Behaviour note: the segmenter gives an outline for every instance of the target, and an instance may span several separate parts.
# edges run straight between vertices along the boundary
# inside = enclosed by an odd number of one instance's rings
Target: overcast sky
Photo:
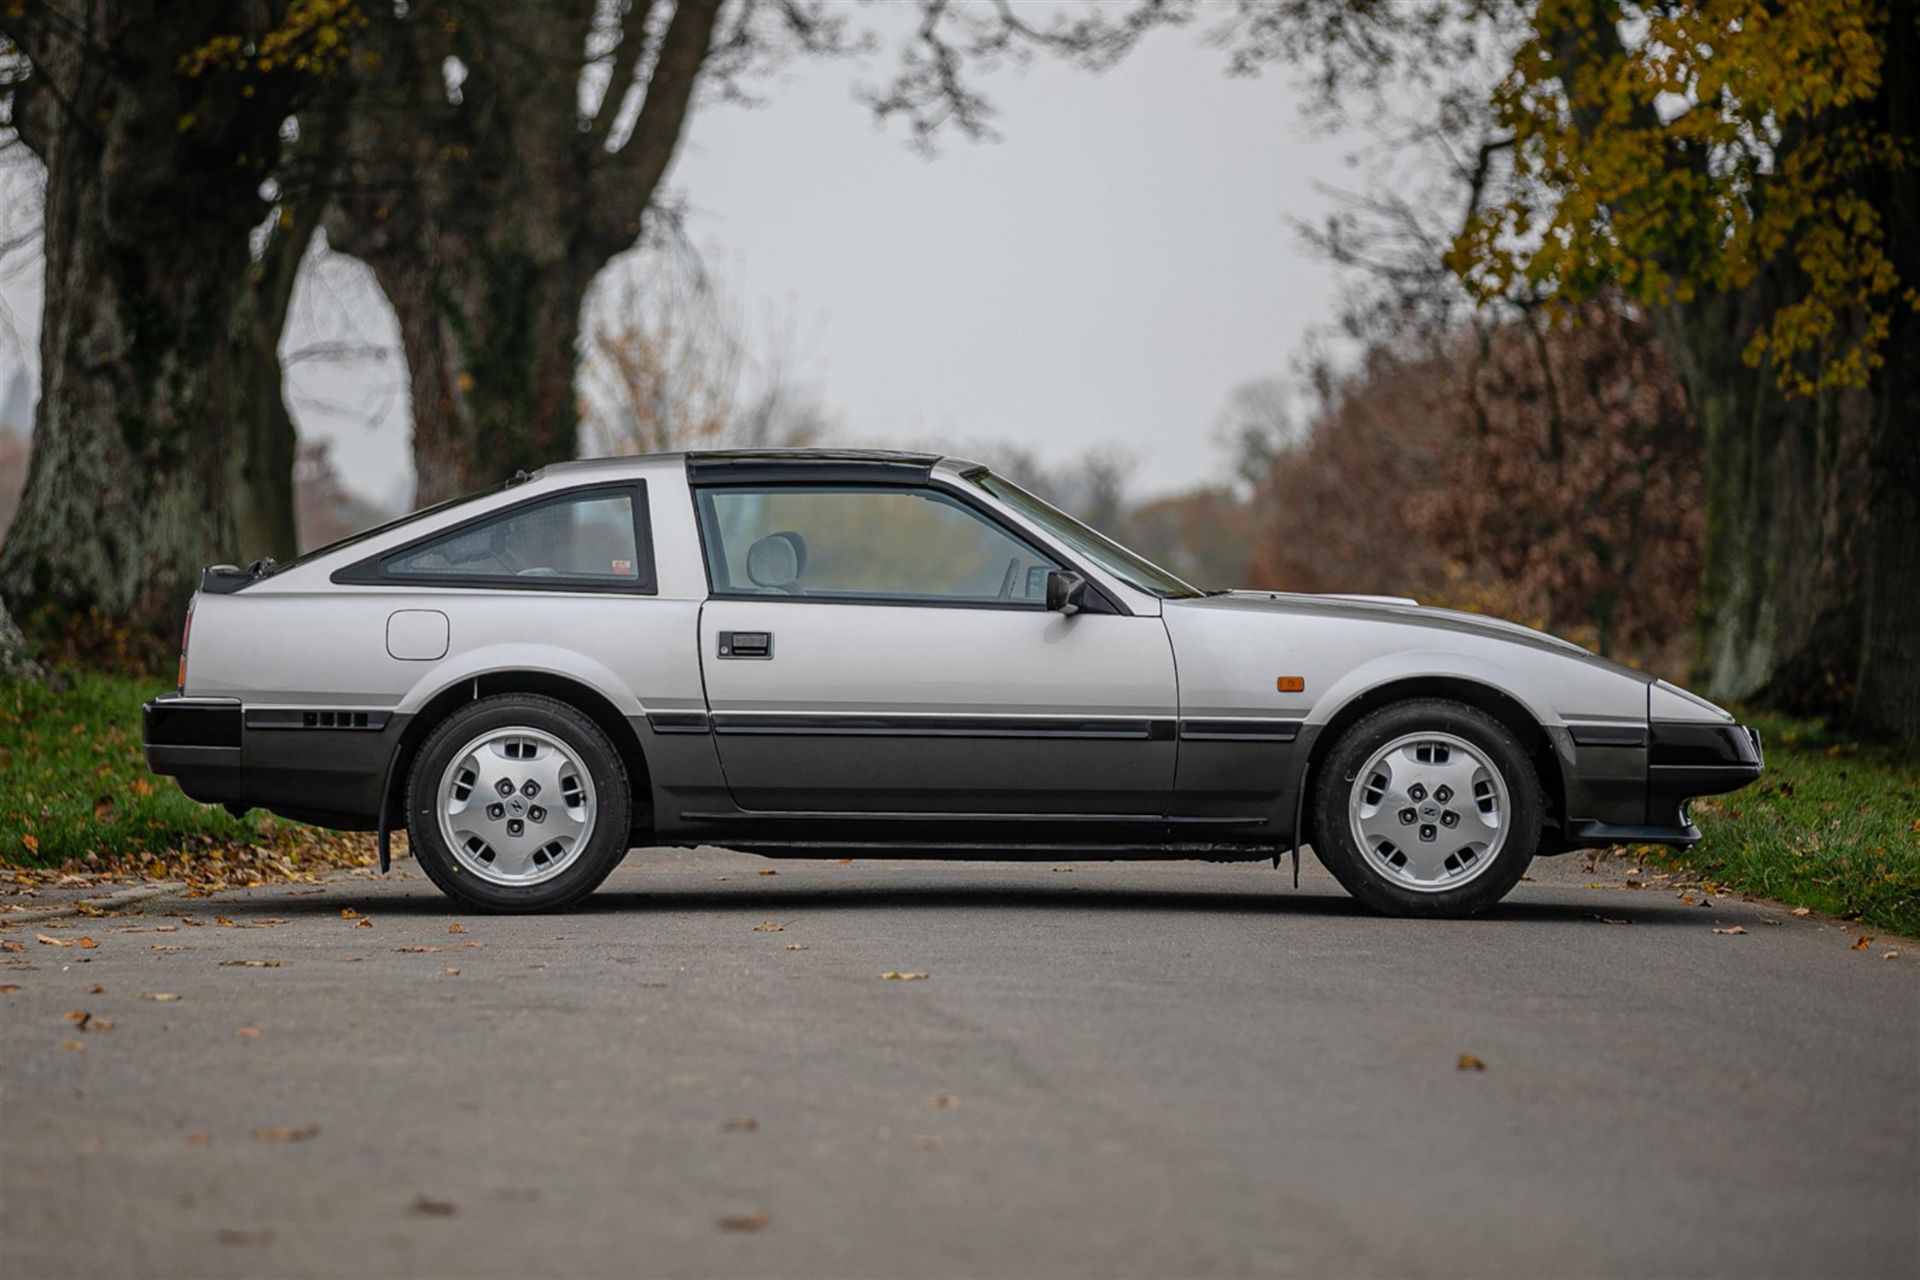
[[[1158,33],[1117,69],[1099,78],[1041,61],[990,80],[1004,140],[982,146],[953,137],[932,160],[910,151],[899,129],[879,130],[852,90],[881,67],[803,61],[763,88],[760,109],[715,105],[696,115],[668,183],[688,204],[688,230],[756,343],[786,328],[801,380],[816,389],[850,444],[1013,441],[1056,461],[1094,448],[1131,454],[1139,491],[1174,489],[1225,471],[1213,434],[1228,393],[1243,380],[1285,372],[1309,332],[1335,318],[1335,274],[1301,245],[1290,218],[1319,219],[1330,203],[1316,183],[1349,184],[1348,141],[1319,137],[1302,124],[1298,92],[1283,73],[1252,80],[1225,78],[1220,55],[1190,30]],[[411,489],[402,372],[393,361],[293,368],[295,417],[303,433],[328,436],[347,484],[386,502]],[[368,283],[342,264],[304,286],[289,350],[321,337],[392,343],[391,318]],[[37,353],[38,267],[0,279],[15,335],[0,334],[0,387]]]

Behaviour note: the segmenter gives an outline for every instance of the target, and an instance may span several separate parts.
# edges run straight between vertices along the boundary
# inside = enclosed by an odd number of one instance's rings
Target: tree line
[[[1413,208],[1390,192],[1321,232],[1324,249],[1374,273],[1380,303],[1458,370],[1481,431],[1548,442],[1460,488],[1482,498],[1417,522],[1424,541],[1500,526],[1544,529],[1632,562],[1638,531],[1699,520],[1698,665],[1718,696],[1815,706],[1869,732],[1914,733],[1919,723],[1920,446],[1913,360],[1920,232],[1911,80],[1917,17],[1907,0],[1415,0],[1386,6],[1353,0],[1124,0],[1074,7],[922,0],[871,10],[814,0],[562,0],[542,5],[347,0],[23,0],[0,10],[0,84],[6,129],[44,163],[46,292],[33,455],[19,513],[0,553],[0,590],[34,635],[73,639],[94,630],[170,633],[202,563],[293,552],[295,443],[277,351],[295,275],[314,235],[368,262],[400,321],[422,502],[466,491],[580,449],[581,302],[597,272],[646,233],[687,120],[792,59],[885,53],[881,78],[861,89],[874,111],[928,148],[950,133],[990,137],[998,123],[982,78],[997,66],[1045,55],[1097,72],[1166,28],[1196,28],[1235,75],[1286,66],[1311,81],[1321,110],[1361,115],[1384,136],[1436,148],[1449,199]],[[1605,402],[1613,385],[1552,376],[1597,361],[1629,384],[1645,376],[1630,356],[1586,356],[1633,332],[1657,338],[1698,443],[1650,439],[1632,461],[1598,454],[1579,410]],[[1596,515],[1590,480],[1638,469],[1640,507]],[[1549,380],[1522,405],[1511,391],[1527,351]],[[1555,581],[1518,564],[1511,579],[1551,601]],[[1632,631],[1636,603],[1623,600],[1605,626]]]

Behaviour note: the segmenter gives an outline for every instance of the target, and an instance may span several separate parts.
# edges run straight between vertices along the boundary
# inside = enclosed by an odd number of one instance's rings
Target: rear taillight
[[[193,613],[191,604],[183,626],[183,631],[177,677],[177,689],[183,693],[187,665],[187,653],[190,636]]]

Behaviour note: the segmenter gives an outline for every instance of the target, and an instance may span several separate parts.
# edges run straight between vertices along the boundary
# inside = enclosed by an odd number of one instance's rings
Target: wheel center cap
[[[527,808],[526,802],[520,796],[515,796],[508,801],[506,806],[509,813],[516,817],[523,816]]]
[[[1422,819],[1431,822],[1439,818],[1440,810],[1437,804],[1429,802],[1420,806],[1419,814]]]

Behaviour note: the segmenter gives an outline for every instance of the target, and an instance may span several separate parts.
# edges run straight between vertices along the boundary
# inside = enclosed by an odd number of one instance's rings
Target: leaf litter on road
[[[316,1122],[303,1126],[257,1126],[250,1131],[250,1136],[253,1140],[291,1143],[309,1140],[317,1136],[321,1128]]]
[[[887,971],[880,975],[882,979],[888,980],[911,981],[925,980],[929,976],[926,972],[903,971]]]
[[[1744,927],[1736,924],[1728,927],[1713,927],[1712,934],[1729,936],[1736,935],[1744,935],[1748,932]]]

